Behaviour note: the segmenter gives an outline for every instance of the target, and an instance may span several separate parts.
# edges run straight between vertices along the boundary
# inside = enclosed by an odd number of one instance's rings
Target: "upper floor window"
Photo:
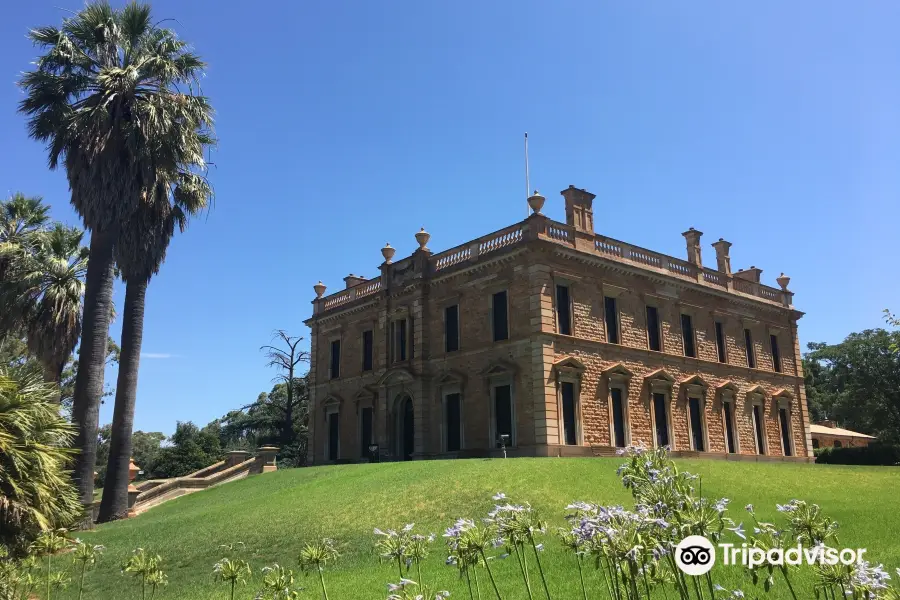
[[[725,336],[723,323],[717,321],[715,324],[716,338],[718,357],[719,363],[727,363],[727,358]]]
[[[407,360],[408,354],[408,337],[407,318],[395,320],[391,323],[390,328],[392,347],[392,362],[398,362]]]
[[[460,339],[459,324],[459,305],[453,305],[445,308],[444,315],[445,351],[450,352],[459,350]]]
[[[649,349],[655,351],[662,351],[661,336],[659,314],[657,307],[648,305],[646,308],[647,323],[648,343]]]
[[[682,332],[684,347],[684,355],[690,357],[696,357],[696,352],[694,331],[691,316],[686,314],[682,314],[681,317]]]
[[[773,361],[773,367],[775,372],[782,372],[782,368],[780,352],[778,344],[778,337],[774,334],[770,336],[771,349]]]
[[[339,339],[331,341],[330,371],[330,379],[337,379],[340,375],[341,344]]]
[[[505,290],[493,294],[491,307],[493,340],[500,341],[509,339],[508,306],[507,292]]]
[[[572,325],[570,295],[570,290],[568,286],[558,284],[556,287],[556,305],[557,327],[558,333],[565,335],[572,335]]]
[[[752,368],[756,368],[756,359],[753,344],[752,334],[750,330],[745,328],[744,331],[747,359],[748,367]]]
[[[362,335],[362,349],[363,353],[362,368],[363,372],[373,370],[374,356],[374,345],[373,330],[365,330]]]
[[[615,344],[619,344],[619,317],[616,298],[615,297],[604,297],[604,309],[607,338],[607,342]]]

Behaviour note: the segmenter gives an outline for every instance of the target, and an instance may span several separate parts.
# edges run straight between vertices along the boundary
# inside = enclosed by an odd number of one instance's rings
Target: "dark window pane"
[[[514,446],[514,441],[512,435],[512,422],[511,387],[508,385],[494,387],[495,409],[495,421],[496,425],[495,440],[497,447],[500,447],[499,436],[504,434],[510,436],[508,446]]]
[[[753,410],[755,430],[757,449],[758,454],[765,454],[765,450],[763,426],[763,417],[761,407],[758,405],[754,405]]]
[[[373,331],[371,330],[363,332],[363,371],[371,371],[373,368]]]
[[[503,291],[493,294],[492,313],[493,341],[501,341],[509,338],[508,319],[507,292]]]
[[[459,350],[459,309],[458,305],[445,307],[445,351],[451,352]]]
[[[818,449],[820,447],[820,443],[818,439],[814,438],[812,440],[812,445],[814,449]]]
[[[328,418],[328,460],[337,460],[339,457],[339,413],[329,413]]]
[[[340,340],[335,340],[331,342],[331,369],[330,374],[331,380],[340,377],[340,363],[341,353]]]
[[[407,319],[398,320],[397,336],[398,334],[398,361],[405,361],[407,358]]]
[[[724,329],[722,322],[715,322],[718,357],[719,362],[723,363],[727,363]]]
[[[667,398],[665,394],[659,393],[653,393],[655,427],[656,431],[656,443],[657,447],[664,447],[670,444],[668,428],[668,413]]]
[[[692,323],[692,319],[690,315],[682,314],[681,317],[682,332],[684,345],[684,355],[690,357],[696,357],[694,337],[694,332]]]
[[[619,319],[616,299],[611,297],[604,297],[604,308],[607,337],[609,343],[619,344]]]
[[[782,444],[784,456],[790,456],[792,455],[790,439],[791,439],[791,432],[788,411],[784,408],[780,408],[779,413],[781,428]]]
[[[561,386],[562,403],[564,434],[564,440],[566,445],[577,445],[577,429],[576,410],[574,388],[574,384],[570,382],[564,382]]]
[[[369,456],[369,451],[368,446],[372,444],[373,410],[371,407],[366,407],[362,409],[360,419],[360,455],[364,458]]]
[[[833,445],[834,448],[842,448],[842,442],[839,440],[834,440]]]
[[[782,369],[780,353],[778,345],[778,339],[776,335],[770,335],[770,339],[774,370],[780,373]]]
[[[725,425],[726,446],[729,453],[736,453],[735,434],[733,412],[733,402],[723,402],[723,406]]]
[[[660,327],[658,309],[653,306],[646,306],[648,337],[649,349],[655,351],[661,351],[661,346]]]
[[[612,388],[610,391],[612,403],[614,438],[614,443],[616,447],[626,447],[625,422],[625,408],[623,402],[622,390],[619,388]]]
[[[704,451],[705,449],[702,425],[702,417],[700,400],[697,398],[689,398],[690,410],[691,436],[692,435],[694,450],[699,451]]]
[[[746,350],[747,355],[748,367],[752,368],[756,368],[756,362],[754,349],[753,344],[752,335],[749,329],[744,330]]]
[[[461,444],[461,416],[460,393],[449,394],[445,398],[445,406],[446,414],[445,418],[446,428],[446,450],[452,452],[460,450]]]
[[[556,285],[556,305],[558,330],[559,334],[572,335],[571,326],[570,297],[568,287],[563,285]]]

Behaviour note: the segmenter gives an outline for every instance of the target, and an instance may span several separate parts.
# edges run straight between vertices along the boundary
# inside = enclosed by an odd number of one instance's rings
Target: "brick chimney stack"
[[[566,221],[569,226],[573,226],[576,232],[588,233],[593,236],[594,230],[592,203],[595,195],[582,189],[577,189],[573,185],[569,185],[569,187],[561,192],[565,200]]]
[[[726,275],[732,275],[729,250],[732,245],[733,244],[721,238],[712,244],[716,251],[717,269],[720,272]]]
[[[702,267],[702,263],[700,239],[703,233],[691,227],[688,231],[683,232],[686,241],[688,262],[698,267]]]
[[[366,281],[366,278],[351,274],[344,278],[344,280],[346,285],[346,289],[348,289]]]

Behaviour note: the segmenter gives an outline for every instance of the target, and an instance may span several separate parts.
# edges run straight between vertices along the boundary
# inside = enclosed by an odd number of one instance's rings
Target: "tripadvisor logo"
[[[809,565],[852,565],[863,559],[866,549],[862,548],[855,549],[847,548],[840,550],[822,545],[811,547],[803,547],[800,543],[793,547],[764,549],[756,547],[749,547],[746,543],[739,546],[729,543],[722,543],[717,546],[722,553],[722,565],[741,565],[752,569],[760,566]],[[676,546],[674,554],[677,567],[686,574],[695,576],[704,574],[711,570],[716,561],[716,551],[714,545],[705,536],[687,536]]]

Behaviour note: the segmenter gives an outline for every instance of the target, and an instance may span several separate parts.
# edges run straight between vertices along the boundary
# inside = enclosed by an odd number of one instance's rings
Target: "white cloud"
[[[166,353],[147,353],[141,352],[141,358],[150,359],[163,359],[176,358],[177,355]]]

